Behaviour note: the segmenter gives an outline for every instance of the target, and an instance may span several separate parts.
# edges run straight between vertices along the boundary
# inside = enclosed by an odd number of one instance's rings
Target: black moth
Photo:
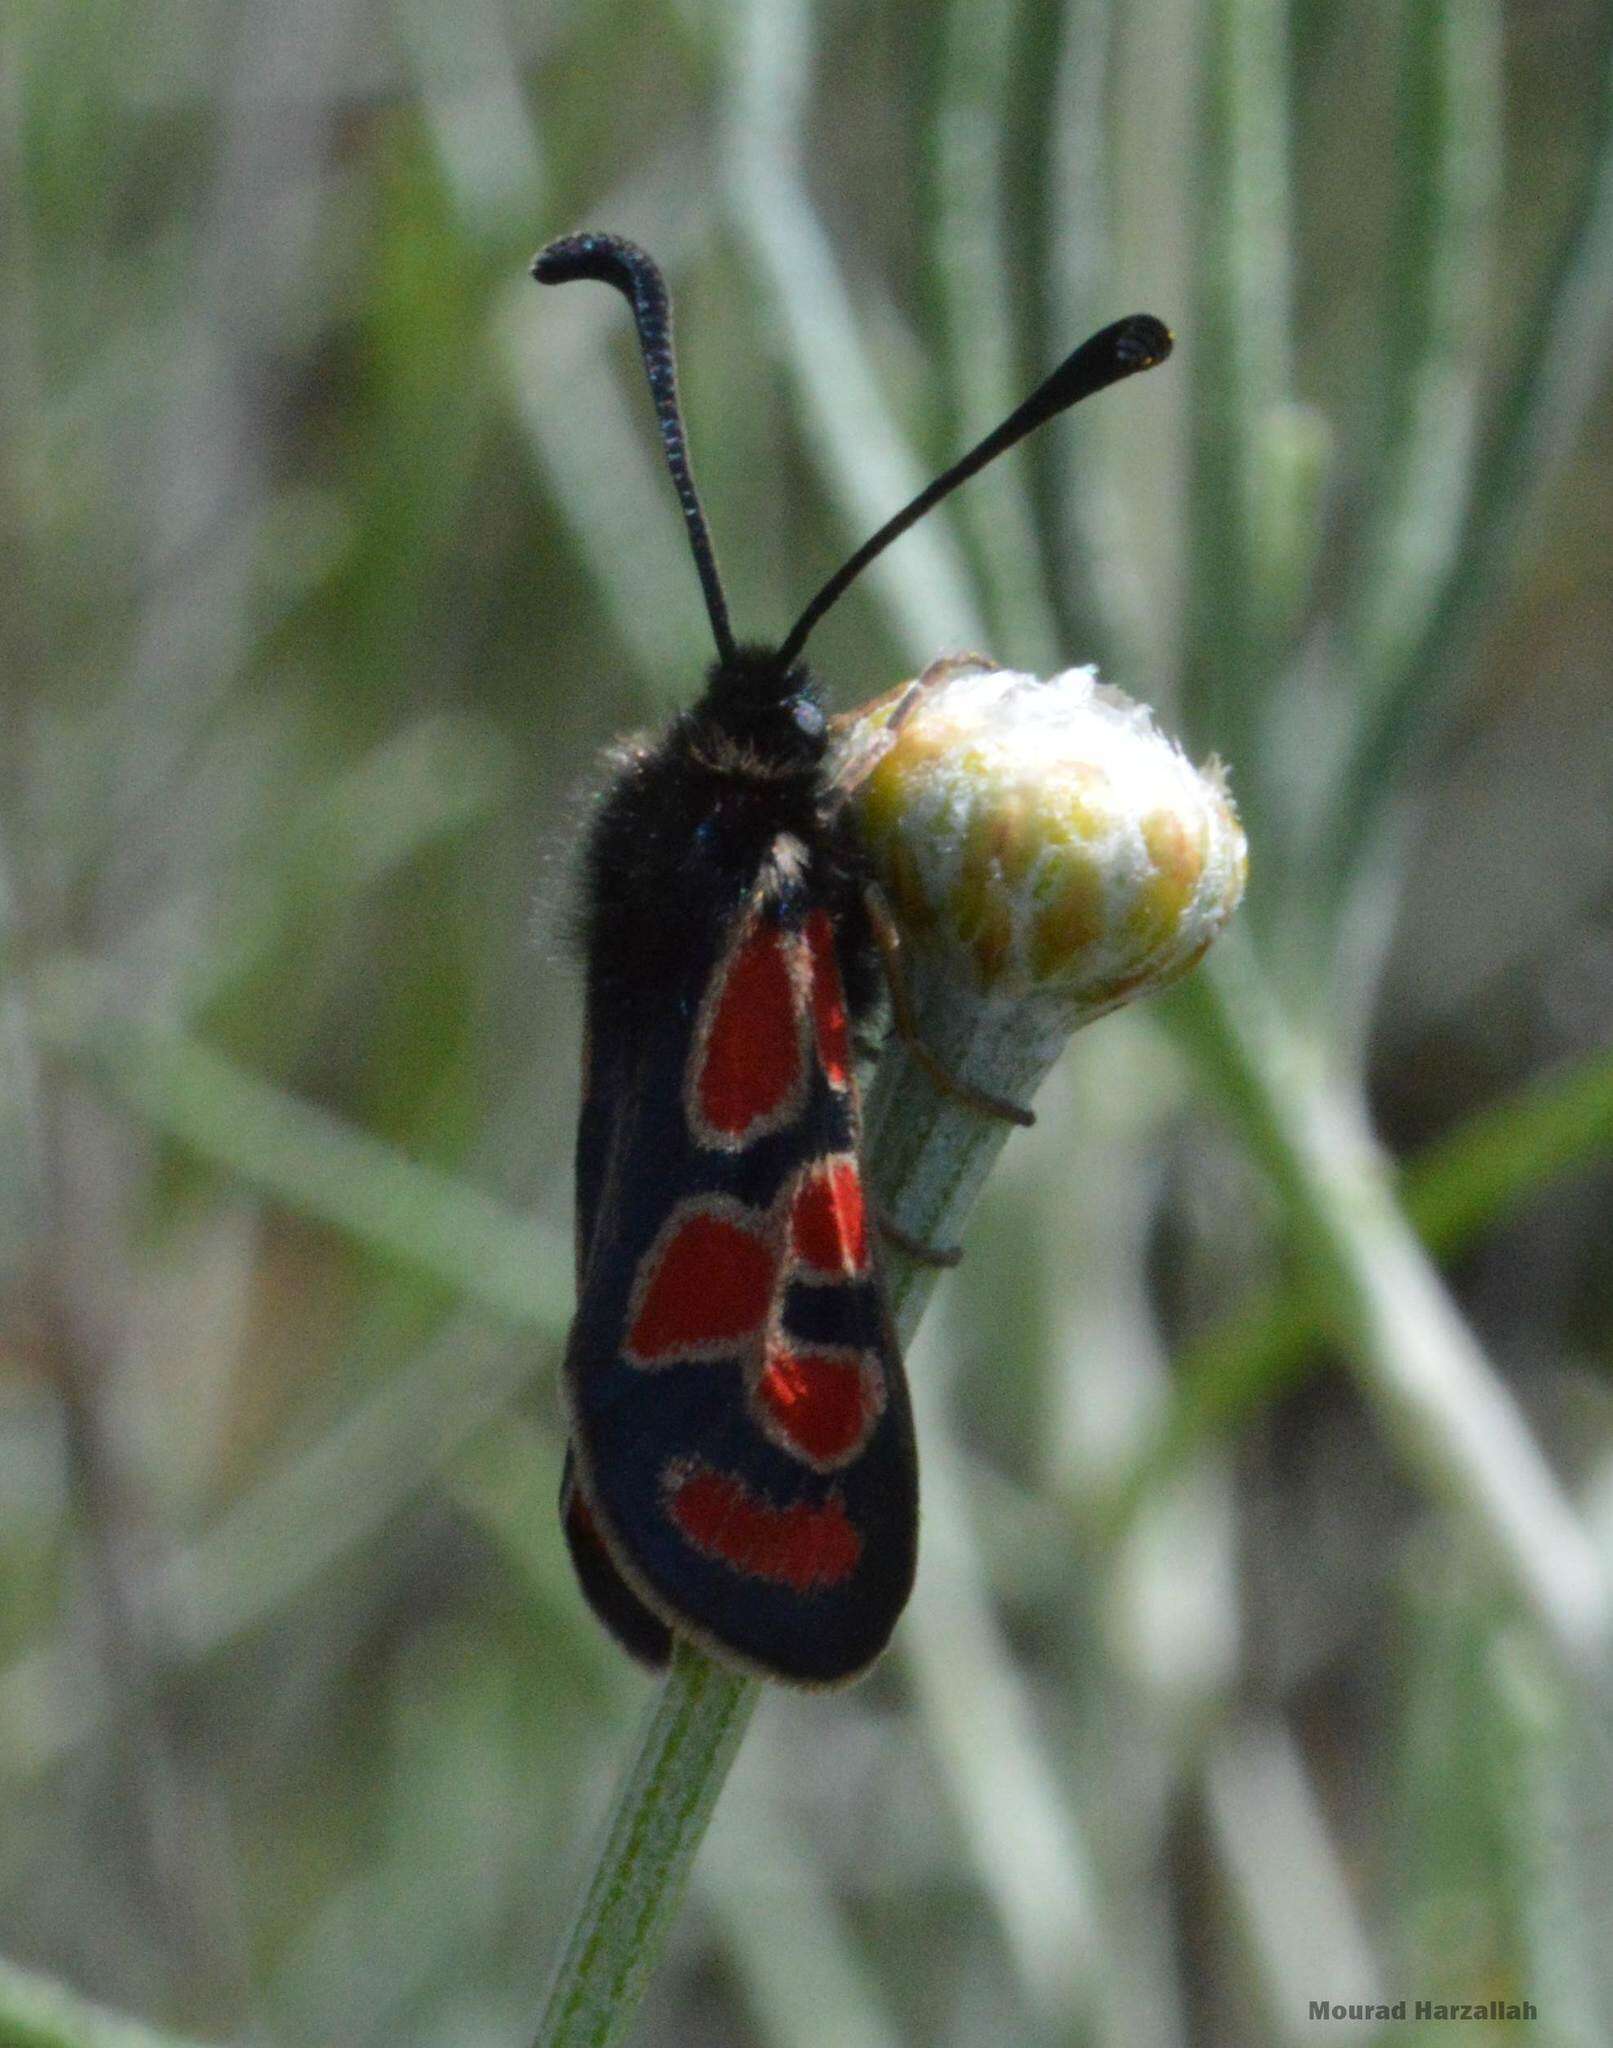
[[[646,253],[612,234],[582,233],[550,243],[532,265],[539,283],[600,280],[630,301],[669,468],[679,497],[718,653],[702,694],[657,740],[628,748],[583,854],[587,1023],[576,1161],[578,1304],[563,1371],[571,1441],[561,1495],[564,1529],[583,1591],[607,1628],[639,1660],[660,1668],[680,1635],[732,1665],[784,1682],[826,1686],[856,1678],[883,1650],[911,1589],[917,1538],[917,1463],[905,1378],[881,1288],[877,1233],[863,1197],[853,1036],[881,1004],[881,915],[847,811],[848,780],[830,770],[828,720],[801,654],[811,630],[870,561],[949,492],[1058,411],[1169,354],[1170,334],[1149,315],[1121,320],[1082,345],[1008,419],[880,529],[821,589],[777,647],[736,644],[680,421],[666,284]]]

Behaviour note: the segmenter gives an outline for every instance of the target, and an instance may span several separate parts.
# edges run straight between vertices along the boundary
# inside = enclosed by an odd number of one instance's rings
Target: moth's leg
[[[962,1247],[940,1248],[931,1246],[904,1230],[881,1213],[876,1219],[880,1234],[917,1265],[948,1270],[959,1265],[964,1257]]]
[[[894,743],[899,727],[921,696],[921,684],[909,682],[851,713],[838,715],[830,721],[832,728],[847,729],[876,707],[894,698],[897,707],[884,723],[861,736],[856,746],[843,749],[833,776],[828,781],[825,792],[832,805],[843,804],[874,771]]]
[[[835,715],[829,723],[836,732],[844,730],[888,704],[895,705],[885,720],[853,753],[846,753],[829,785],[830,794],[842,800],[850,796],[875,769],[927,691],[955,674],[996,671],[1003,665],[989,657],[973,652],[942,657],[929,664],[917,679],[900,685],[850,712]]]
[[[918,678],[917,687],[921,689],[931,688],[957,674],[964,673],[995,672],[1002,669],[1003,664],[988,656],[975,652],[966,651],[941,657],[929,664]]]
[[[886,695],[896,697],[895,707],[890,714],[883,729],[885,733],[894,736],[916,709],[926,692],[957,674],[998,671],[1003,665],[989,657],[971,651],[938,658],[927,666],[917,679]]]
[[[922,1039],[917,1029],[902,959],[901,938],[889,905],[876,883],[865,886],[863,899],[889,987],[893,1031],[939,1091],[986,1116],[1029,1128],[1036,1120],[1031,1110],[971,1085],[955,1075]]]

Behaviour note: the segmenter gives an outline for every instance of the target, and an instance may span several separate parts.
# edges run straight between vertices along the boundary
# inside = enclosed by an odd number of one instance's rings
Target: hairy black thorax
[[[821,901],[849,939],[848,994],[857,1007],[865,980],[859,955],[865,865],[840,792],[829,785],[829,729],[815,682],[803,664],[784,667],[771,649],[750,647],[712,665],[704,693],[659,736],[620,749],[616,774],[596,815],[584,855],[582,942],[592,1005],[629,1021],[635,1003],[699,992],[719,935],[759,888]]]

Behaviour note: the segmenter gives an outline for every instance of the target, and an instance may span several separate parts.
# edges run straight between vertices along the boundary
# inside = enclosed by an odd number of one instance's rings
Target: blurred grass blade
[[[728,199],[770,292],[785,356],[805,409],[808,447],[845,515],[852,545],[858,544],[924,485],[928,474],[893,425],[891,404],[803,179],[801,137],[811,73],[811,14],[801,0],[729,0],[734,26],[727,43],[732,171]],[[879,593],[908,660],[921,667],[944,645],[980,646],[986,637],[965,562],[941,515],[922,523],[870,568],[867,587]]]
[[[1565,229],[1519,339],[1513,367],[1482,440],[1472,500],[1459,544],[1432,599],[1422,605],[1424,626],[1363,730],[1342,778],[1335,858],[1341,870],[1358,871],[1365,841],[1380,816],[1383,793],[1397,785],[1445,716],[1466,676],[1483,617],[1510,585],[1520,548],[1538,531],[1560,472],[1606,382],[1613,345],[1613,16],[1604,20],[1587,168]]]
[[[937,85],[925,132],[925,210],[923,251],[941,316],[950,449],[955,453],[975,444],[1017,405],[1038,378],[1075,343],[1072,335],[1044,365],[1028,369],[1016,317],[1035,289],[1011,229],[1010,182],[1026,139],[1016,132],[1017,56],[1028,11],[1023,0],[1004,0],[984,10],[975,0],[948,0],[932,17]],[[1029,452],[996,465],[961,494],[957,510],[980,566],[993,645],[1012,649],[1015,664],[1042,674],[1059,668],[1060,633],[1046,594],[1042,548],[1027,482]]]
[[[1494,267],[1493,240],[1501,170],[1501,25],[1495,0],[1406,0],[1400,11],[1395,208],[1388,268],[1388,342],[1384,353],[1381,458],[1367,489],[1370,529],[1363,546],[1362,574],[1342,630],[1357,715],[1372,715],[1383,692],[1399,680],[1456,556],[1471,483],[1479,366]]]
[[[4,2048],[200,2048],[194,2041],[110,2011],[46,1977],[0,1959],[0,2041]]]
[[[1433,1255],[1454,1255],[1553,1179],[1613,1154],[1613,1051],[1602,1050],[1532,1082],[1429,1146],[1405,1168],[1401,1194],[1410,1220]],[[1106,1506],[1105,1517],[1129,1518],[1166,1472],[1187,1459],[1205,1440],[1235,1431],[1321,1358],[1330,1332],[1315,1283],[1297,1280],[1282,1288],[1260,1290],[1182,1352],[1171,1407],[1147,1447],[1125,1471]]]
[[[457,1316],[378,1388],[327,1424],[306,1449],[288,1454],[194,1539],[180,1544],[148,1573],[144,1594],[153,1623],[191,1659],[200,1659],[283,1617],[320,1576],[376,1539],[433,1478],[449,1470],[493,1423],[507,1436],[510,1406],[533,1381],[533,1365],[525,1350]],[[66,1638],[21,1656],[0,1672],[0,1722],[8,1736],[0,1757],[0,1781],[38,1779],[113,1723],[117,1709],[98,1667],[86,1662],[80,1644]],[[559,1468],[559,1429],[547,1439],[529,1432],[522,1446]],[[543,1487],[545,1515],[553,1515],[553,1478]],[[590,1649],[598,1634],[579,1616]]]
[[[1406,1169],[1404,1196],[1410,1216],[1432,1250],[1442,1254],[1458,1251],[1482,1229],[1502,1219],[1519,1202],[1562,1173],[1591,1164],[1613,1150],[1613,1049],[1599,1048],[1582,1058],[1534,1078],[1508,1097],[1482,1111],[1427,1148]]]
[[[318,786],[275,831],[271,844],[255,843],[242,858],[218,921],[222,936],[183,976],[175,1006],[191,1022],[245,993],[293,935],[305,945],[310,931],[325,928],[434,841],[454,836],[483,821],[507,797],[513,758],[494,727],[479,718],[437,714],[405,727]]]
[[[1503,1843],[1499,1872],[1516,1960],[1512,1996],[1520,1999],[1550,1987],[1552,2029],[1565,2048],[1594,2048],[1606,2038],[1598,1979],[1605,1966],[1606,1929],[1599,1909],[1605,1896],[1600,1871],[1585,1864],[1584,1845],[1608,1840],[1609,1799],[1602,1757],[1585,1756],[1584,1728],[1575,1724],[1585,1704],[1565,1695],[1536,1647],[1515,1630],[1497,1631],[1490,1643],[1487,1676],[1495,1695],[1501,1755],[1498,1760],[1499,1814]],[[1585,1811],[1574,1765],[1591,1762],[1591,1811]],[[1605,1725],[1597,1731],[1605,1748]]]
[[[904,2036],[885,2012],[876,1973],[835,1895],[824,1858],[803,1839],[792,1812],[796,1757],[786,1744],[768,1738],[774,1723],[764,1720],[752,1734],[743,1787],[735,1784],[698,1874],[700,1892],[716,1918],[757,2019],[759,2040],[772,2048],[903,2048]],[[779,1939],[780,1926],[788,1924],[789,1941]]]
[[[1188,708],[1195,734],[1210,734],[1240,770],[1252,836],[1258,837],[1258,715],[1285,621],[1276,615],[1272,596],[1284,583],[1279,564],[1294,551],[1275,437],[1291,392],[1290,317],[1291,224],[1285,11],[1266,0],[1207,0],[1201,31],[1205,38],[1200,203],[1189,361],[1193,364],[1195,440],[1190,532]]]
[[[1051,20],[1039,9],[1029,16],[1030,38],[1040,33],[1047,47],[1031,42],[1025,69],[1042,80],[1035,173],[1020,209],[1032,223],[1039,290],[1032,338],[1037,360],[1051,363],[1080,336],[1096,330],[1114,311],[1109,94],[1114,22],[1113,0],[1070,0]],[[1101,413],[1097,422],[1057,421],[1030,451],[1041,560],[1056,627],[1055,662],[1092,658],[1135,680],[1147,673],[1136,614],[1150,602],[1124,538],[1127,528],[1115,496]],[[1079,465],[1068,454],[1076,439],[1089,451]]]
[[[1384,1997],[1379,1965],[1354,1907],[1344,1845],[1335,1838],[1291,1734],[1278,1722],[1251,1720],[1212,1749],[1204,1770],[1204,1799],[1211,1840],[1266,1996],[1292,2040],[1306,2039],[1310,2003],[1320,1986],[1330,2001],[1372,2003]]]
[[[1329,1072],[1327,1051],[1298,1037],[1281,1017],[1234,933],[1178,996],[1179,1013],[1192,1013],[1203,1052],[1284,1199],[1291,1229],[1316,1275],[1341,1344],[1387,1435],[1429,1495],[1468,1520],[1561,1659],[1575,1669],[1601,1668],[1607,1659],[1613,1610],[1603,1563],[1507,1391],[1472,1339],[1395,1200],[1387,1171],[1353,1090]]]
[[[505,12],[490,0],[468,0],[447,13],[418,0],[402,0],[391,20],[418,81],[422,106],[458,219],[497,256],[536,217],[543,184],[540,139],[532,109],[523,93],[520,60]]]
[[[1336,922],[1336,899],[1363,887],[1353,852],[1376,836],[1375,819],[1399,803],[1399,776],[1365,771],[1363,748],[1409,690],[1424,700],[1411,715],[1428,716],[1429,677],[1416,673],[1417,656],[1460,564],[1473,492],[1480,370],[1486,340],[1503,147],[1501,22],[1496,0],[1407,0],[1401,11],[1396,151],[1397,188],[1388,271],[1388,321],[1380,452],[1365,493],[1370,510],[1356,577],[1338,631],[1340,746],[1316,749],[1316,769],[1305,778],[1315,885],[1294,908],[1326,930]]]
[[[1097,1884],[1076,1817],[1038,1733],[1030,1690],[1010,1651],[993,1608],[957,1465],[943,1429],[925,1431],[924,1565],[900,1646],[939,1772],[1005,1937],[1032,2012],[1054,2038],[1077,2031],[1094,1998],[1093,1972],[1104,1948],[1096,1923]]]
[[[43,1044],[78,1065],[149,1126],[308,1216],[312,1216],[418,1269],[510,1320],[555,1333],[570,1313],[571,1247],[464,1182],[420,1164],[265,1082],[182,1033],[118,1017],[106,1006],[107,979],[83,963],[59,962],[35,976],[30,991],[31,1020]]]

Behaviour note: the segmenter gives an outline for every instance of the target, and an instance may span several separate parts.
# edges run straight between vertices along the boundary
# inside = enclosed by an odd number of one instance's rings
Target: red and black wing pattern
[[[724,928],[692,1000],[643,1015],[629,1045],[594,1038],[579,1157],[580,1303],[565,1366],[574,1452],[567,1471],[566,1528],[585,1593],[623,1645],[648,1663],[663,1662],[673,1630],[765,1674],[812,1685],[854,1678],[882,1650],[911,1588],[916,1540],[917,1464],[905,1381],[883,1296],[860,1168],[858,1103],[844,990],[828,911],[787,889],[761,888]]]

